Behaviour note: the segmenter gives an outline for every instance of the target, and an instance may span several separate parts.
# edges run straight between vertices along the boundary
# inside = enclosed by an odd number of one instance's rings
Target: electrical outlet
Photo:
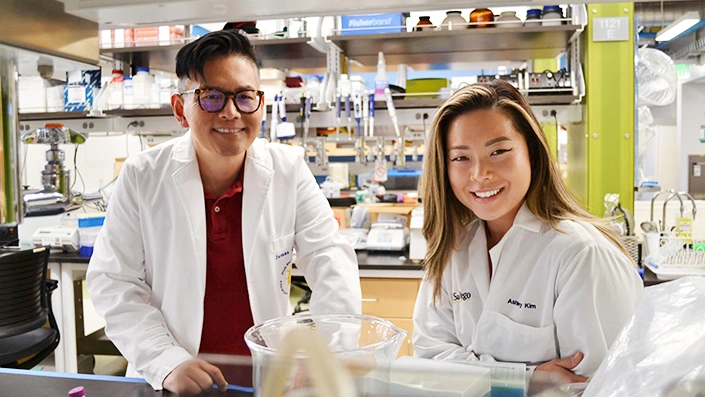
[[[18,228],[17,224],[0,224],[0,247],[10,245],[16,245],[19,241],[18,232]]]

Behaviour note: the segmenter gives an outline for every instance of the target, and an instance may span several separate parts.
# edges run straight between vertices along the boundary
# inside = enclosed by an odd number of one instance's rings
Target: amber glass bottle
[[[469,20],[470,23],[469,28],[481,28],[492,27],[495,25],[490,22],[494,22],[494,15],[492,11],[486,8],[479,8],[474,10],[470,13]],[[481,23],[479,24],[471,24],[473,23]]]
[[[415,31],[432,30],[436,27],[433,24],[430,20],[430,16],[419,16],[419,21],[416,26]]]

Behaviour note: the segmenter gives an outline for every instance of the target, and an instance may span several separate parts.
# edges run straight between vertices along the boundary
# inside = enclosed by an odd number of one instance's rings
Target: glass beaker
[[[321,336],[337,360],[341,361],[354,378],[362,377],[372,370],[389,368],[399,352],[407,332],[388,321],[373,316],[342,314],[306,314],[276,318],[251,328],[245,333],[245,340],[252,353],[253,377],[253,385],[256,397],[260,395],[260,391],[268,370],[274,360],[277,350],[287,343],[287,335],[292,329],[303,328],[311,330]],[[306,385],[309,378],[306,373],[308,367],[306,354],[301,353],[296,355],[295,359],[288,370],[289,388],[295,388],[297,383]]]

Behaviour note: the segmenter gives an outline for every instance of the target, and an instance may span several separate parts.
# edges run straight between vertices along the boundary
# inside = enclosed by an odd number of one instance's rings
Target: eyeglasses
[[[262,99],[264,92],[259,90],[243,90],[236,92],[226,92],[213,88],[199,88],[178,93],[181,95],[193,93],[197,96],[199,105],[203,111],[212,113],[219,112],[224,108],[229,97],[232,97],[236,108],[240,113],[251,114],[257,111],[261,105]]]

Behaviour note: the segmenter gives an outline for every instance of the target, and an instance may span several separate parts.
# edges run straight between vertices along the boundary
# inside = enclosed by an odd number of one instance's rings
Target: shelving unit
[[[104,117],[99,117],[89,116],[88,111],[62,112],[24,113],[19,113],[19,118],[20,122],[39,121],[74,120],[93,121],[117,118],[127,119],[146,118],[154,118],[158,117],[170,119],[174,117],[171,107],[162,107],[157,109],[134,109],[122,110],[124,109],[104,111]],[[394,99],[395,108],[401,110],[409,110],[420,109],[435,110],[443,103],[444,99],[428,98],[409,98],[405,99]],[[550,105],[564,105],[572,103],[579,98],[571,95],[529,95],[528,99],[531,105],[537,106]],[[286,104],[287,112],[291,114],[294,120],[299,110],[298,105],[292,104]],[[379,110],[383,110],[387,109],[386,103],[380,101],[374,106]],[[314,112],[314,116],[327,113]],[[271,112],[271,106],[267,105],[267,111]]]
[[[388,65],[403,64],[434,64],[497,61],[520,61],[539,58],[552,58],[565,51],[571,38],[583,28],[579,25],[562,25],[558,26],[536,26],[509,28],[484,28],[377,34],[331,36],[327,38],[342,49],[344,54],[366,65],[376,65],[378,51],[383,51]],[[251,39],[262,67],[271,67],[297,70],[326,68],[326,55],[309,45],[310,37],[299,38]],[[170,71],[174,70],[174,58],[184,43],[171,45],[101,49],[101,54],[129,64],[148,66],[152,69]],[[173,125],[170,121],[173,117],[171,108],[155,109],[113,110],[104,112],[106,119],[117,119],[113,126],[120,128],[131,120],[142,119],[154,121],[160,120],[159,125]],[[97,121],[102,117],[89,117],[87,112],[61,112],[57,113],[23,113],[19,115],[21,121],[71,120],[82,125],[84,121]],[[402,111],[420,109],[434,113],[443,100],[434,98],[404,98],[398,97],[394,99],[396,107]],[[560,94],[550,95],[527,95],[529,102],[534,106],[571,104],[579,100],[577,96]],[[333,117],[325,113],[313,114],[323,123],[327,123]],[[287,112],[298,113],[298,105],[287,105]],[[376,108],[386,109],[385,102],[378,102]]]
[[[560,26],[536,26],[509,28],[481,28],[446,31],[430,31],[376,34],[331,36],[330,40],[341,48],[346,55],[364,64],[374,65],[377,61],[377,52],[382,51],[388,64],[406,63],[411,64],[425,63],[429,64],[478,61],[519,61],[542,58],[552,58],[564,51],[572,35],[582,27],[578,25],[562,25]]]
[[[388,64],[435,64],[465,62],[508,61],[521,61],[540,58],[552,58],[564,51],[572,35],[583,27],[577,25],[536,26],[509,28],[482,28],[455,30],[331,36],[327,38],[340,47],[345,55],[365,65],[376,65],[378,52],[383,51]],[[326,68],[326,54],[320,52],[308,44],[311,38],[252,39],[256,53],[263,66],[286,69],[305,69]],[[102,54],[129,64],[135,63],[158,70],[173,71],[175,55],[184,44],[100,49]]]
[[[254,39],[250,39],[255,47],[255,51],[262,67],[268,67],[286,69],[292,68],[299,69],[326,68],[326,54],[319,52],[308,44],[309,38]],[[141,66],[147,66],[153,69],[174,72],[175,57],[184,44],[141,46],[117,48],[106,48],[100,50],[101,54],[125,63],[131,64],[135,63]]]

